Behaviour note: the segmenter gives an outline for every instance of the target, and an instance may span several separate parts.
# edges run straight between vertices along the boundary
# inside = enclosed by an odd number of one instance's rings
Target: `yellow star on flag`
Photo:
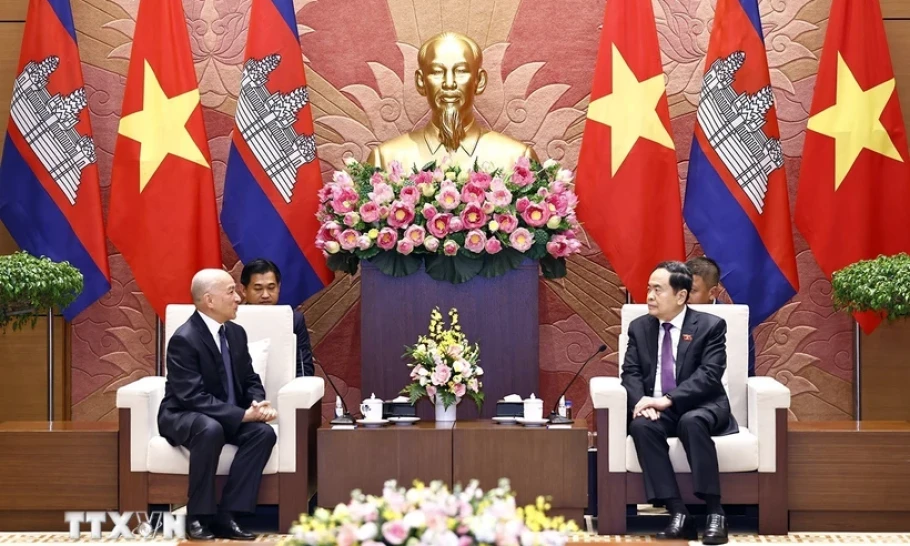
[[[663,74],[659,74],[644,81],[638,80],[619,51],[614,43],[612,49],[612,93],[592,101],[589,106],[587,117],[592,120],[612,127],[611,142],[611,163],[612,175],[616,174],[639,138],[645,138],[670,149],[674,149],[672,138],[658,115],[656,108],[665,91]]]
[[[836,103],[830,107],[810,117],[808,124],[808,129],[835,139],[835,190],[837,190],[849,172],[862,150],[867,149],[895,160],[903,161],[889,133],[880,120],[881,115],[895,90],[895,78],[890,79],[867,90],[862,89],[841,54],[838,52]]]
[[[206,167],[209,165],[202,152],[196,144],[186,128],[186,124],[201,99],[197,88],[174,97],[168,97],[163,90],[147,59],[144,64],[143,99],[143,109],[123,117],[120,122],[118,133],[140,143],[140,192],[142,192],[167,155],[171,154]]]

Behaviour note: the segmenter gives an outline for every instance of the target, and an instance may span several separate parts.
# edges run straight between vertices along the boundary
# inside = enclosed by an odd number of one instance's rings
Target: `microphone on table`
[[[579,369],[567,385],[561,395],[557,399],[549,418],[550,424],[571,424],[573,420],[560,415],[557,410],[560,401],[588,363],[596,356],[606,351],[608,347],[603,343],[597,350],[597,351],[588,358]]]
[[[335,386],[326,370],[324,368],[324,374],[326,379],[329,383],[336,395],[336,400],[340,400],[343,409],[343,413],[340,417],[336,417],[329,423],[332,425],[347,425],[354,426],[355,422],[351,414],[349,413],[343,398],[338,390]],[[313,359],[314,365],[314,368],[317,363],[314,355]]]

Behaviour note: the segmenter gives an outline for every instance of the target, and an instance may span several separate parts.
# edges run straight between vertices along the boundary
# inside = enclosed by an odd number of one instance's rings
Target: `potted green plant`
[[[23,251],[0,257],[0,329],[4,330],[11,325],[14,331],[29,325],[33,327],[37,321],[38,315],[49,309],[66,307],[76,299],[83,289],[83,278],[81,273],[73,266],[67,262],[57,263],[45,257],[35,257]]]
[[[910,406],[905,403],[905,390],[910,378],[910,367],[907,362],[907,356],[910,352],[910,320],[905,320],[910,314],[910,256],[902,253],[891,256],[880,256],[874,259],[859,261],[835,272],[832,278],[832,297],[835,308],[852,313],[874,313],[887,320],[873,331],[859,339],[859,363],[861,398],[861,419],[866,420],[910,420]]]

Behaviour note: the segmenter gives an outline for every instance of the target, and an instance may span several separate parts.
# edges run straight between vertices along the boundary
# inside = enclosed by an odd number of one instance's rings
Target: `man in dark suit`
[[[281,274],[276,264],[268,260],[262,259],[256,259],[245,265],[241,273],[242,294],[246,304],[253,304],[274,305],[278,303],[281,284]],[[311,344],[308,331],[303,313],[293,310],[293,331],[296,336],[297,346],[297,376],[315,376],[315,369]]]
[[[689,259],[686,264],[692,274],[693,281],[692,290],[689,296],[688,304],[713,304],[724,303],[717,299],[720,292],[720,282],[721,274],[719,266],[713,259],[703,256]],[[748,343],[748,377],[755,376],[755,347],[753,334],[750,329]]]
[[[197,311],[172,335],[167,348],[167,383],[158,416],[159,432],[172,445],[185,447],[190,453],[187,516],[187,535],[193,540],[210,540],[216,537],[238,540],[253,540],[256,536],[243,530],[234,519],[234,513],[254,513],[263,470],[276,442],[276,433],[267,423],[277,418],[277,412],[265,398],[265,392],[259,376],[254,372],[244,329],[230,321],[235,318],[240,300],[232,278],[226,271],[207,269],[197,273],[192,280],[191,293]],[[216,505],[215,482],[219,457],[226,442],[238,446],[220,502]]]
[[[627,389],[630,417],[629,432],[633,439],[642,468],[646,492],[649,502],[662,502],[672,514],[670,524],[657,538],[697,540],[698,534],[694,522],[682,500],[669,455],[668,437],[678,437],[684,447],[693,476],[695,494],[707,503],[708,522],[703,538],[704,544],[723,544],[727,542],[727,524],[722,507],[717,456],[712,436],[736,433],[738,428],[722,383],[722,376],[726,366],[725,321],[719,317],[689,309],[686,302],[692,287],[692,276],[685,264],[678,262],[665,262],[658,265],[650,277],[648,287],[648,315],[635,319],[628,327],[628,345],[622,368],[622,384]]]

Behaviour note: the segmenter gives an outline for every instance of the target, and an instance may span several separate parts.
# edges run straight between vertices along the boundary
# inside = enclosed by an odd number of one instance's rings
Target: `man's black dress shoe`
[[[187,538],[194,540],[214,540],[215,536],[208,527],[197,519],[193,518],[188,523],[186,531]]]
[[[244,530],[237,524],[233,518],[225,522],[223,521],[212,525],[212,528],[218,538],[234,540],[250,541],[256,539],[255,535]]]
[[[707,525],[704,533],[702,542],[706,545],[720,545],[728,543],[728,528],[725,516],[714,514],[710,514],[707,518]]]
[[[698,535],[694,520],[691,516],[677,513],[671,515],[670,524],[662,531],[656,534],[657,540],[677,540],[681,539],[690,540],[698,540]]]

